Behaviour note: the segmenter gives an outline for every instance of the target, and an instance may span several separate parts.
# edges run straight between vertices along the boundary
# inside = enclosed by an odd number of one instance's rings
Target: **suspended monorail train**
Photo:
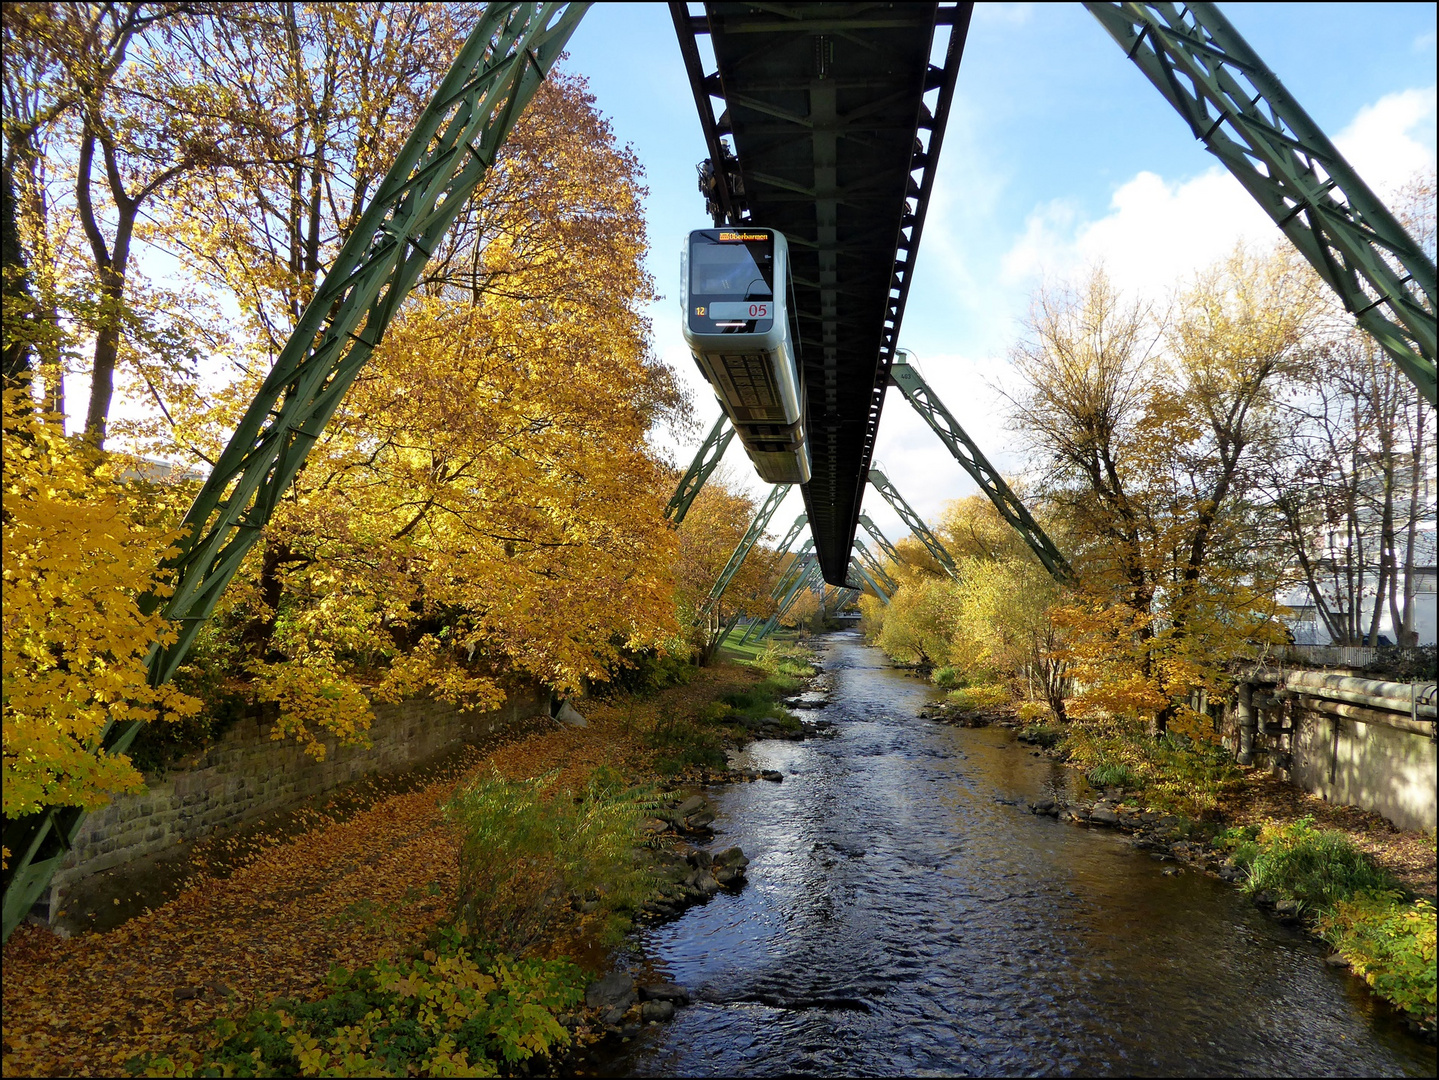
[[[778,230],[747,227],[692,230],[683,248],[681,271],[684,336],[700,369],[715,392],[761,478],[770,483],[807,483],[812,475],[805,429],[805,398],[802,371],[796,351],[797,331],[794,316],[787,241]]]

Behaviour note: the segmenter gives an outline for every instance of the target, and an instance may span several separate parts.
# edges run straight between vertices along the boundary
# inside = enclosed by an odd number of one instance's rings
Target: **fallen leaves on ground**
[[[458,876],[458,838],[440,809],[455,788],[456,777],[494,768],[509,779],[521,779],[558,771],[559,786],[577,787],[601,764],[637,781],[650,778],[652,754],[641,738],[661,715],[692,712],[732,683],[760,677],[746,668],[704,669],[693,682],[640,701],[626,699],[590,706],[588,727],[571,729],[540,720],[539,730],[486,753],[476,750],[454,771],[430,784],[382,799],[348,817],[259,847],[228,878],[203,877],[175,899],[112,930],[63,940],[37,925],[21,925],[4,948],[3,1059],[4,1075],[114,1075],[134,1055],[161,1053],[221,1016],[237,1014],[278,997],[312,997],[334,964],[357,968],[418,943],[431,928],[452,913]],[[560,929],[564,946],[575,945],[578,926],[574,921]]]

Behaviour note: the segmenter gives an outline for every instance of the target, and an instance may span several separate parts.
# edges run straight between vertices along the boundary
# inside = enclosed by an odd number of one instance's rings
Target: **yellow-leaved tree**
[[[169,591],[157,568],[176,535],[155,523],[157,497],[137,481],[124,479],[127,462],[65,435],[62,420],[36,412],[25,379],[4,393],[3,591],[3,812],[12,819],[51,806],[99,807],[114,793],[140,790],[143,780],[127,757],[96,754],[108,725],[129,720],[162,720],[195,714],[200,702],[169,685],[154,689],[147,684],[145,661],[152,642],[173,640],[175,630],[157,612],[143,613],[136,600],[150,592],[164,597]]]

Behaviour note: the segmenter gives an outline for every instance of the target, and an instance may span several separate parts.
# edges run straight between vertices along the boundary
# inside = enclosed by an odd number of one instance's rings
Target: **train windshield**
[[[744,300],[769,299],[773,297],[774,243],[771,234],[753,232],[737,233],[704,231],[692,234],[690,265],[692,296],[726,296]]]

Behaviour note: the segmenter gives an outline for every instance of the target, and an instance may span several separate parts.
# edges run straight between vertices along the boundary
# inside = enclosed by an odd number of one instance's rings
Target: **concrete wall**
[[[1432,737],[1383,725],[1321,715],[1301,709],[1295,712],[1290,775],[1294,783],[1333,802],[1352,805],[1375,811],[1402,828],[1428,831],[1436,827],[1436,743]]]
[[[296,741],[270,739],[273,725],[251,716],[236,723],[187,770],[173,772],[151,784],[145,794],[117,797],[109,806],[86,817],[72,850],[53,878],[47,899],[51,913],[60,909],[60,897],[91,876],[149,855],[159,855],[223,827],[283,809],[365,775],[399,772],[424,765],[462,743],[475,742],[491,732],[548,710],[549,696],[534,689],[512,692],[506,704],[495,712],[463,712],[446,703],[417,698],[393,705],[373,703],[372,748],[342,747],[328,737],[324,760],[311,759]]]

